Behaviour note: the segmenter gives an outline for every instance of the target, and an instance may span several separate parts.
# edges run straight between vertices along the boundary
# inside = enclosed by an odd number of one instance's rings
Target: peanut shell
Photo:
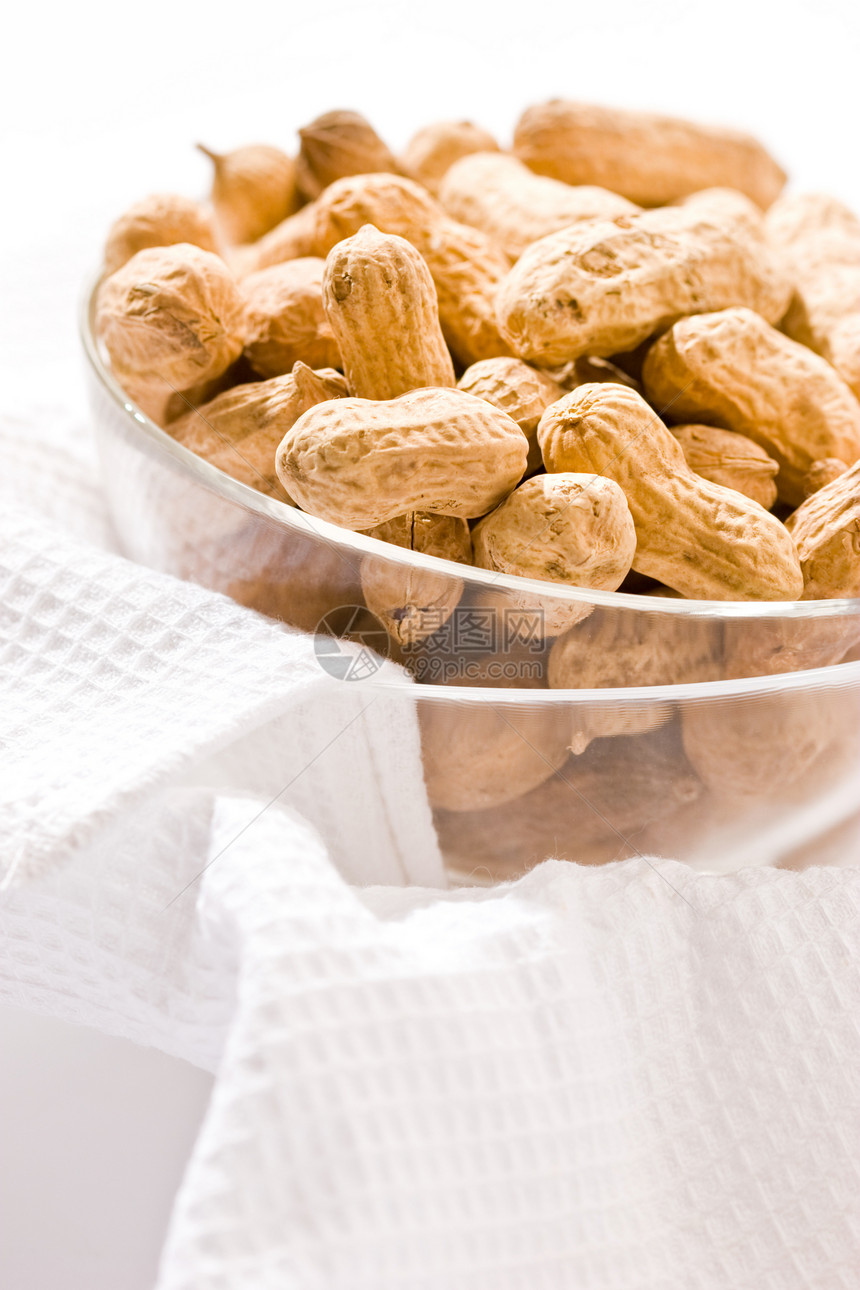
[[[374,557],[364,557],[361,564],[361,584],[366,605],[383,623],[391,639],[399,646],[409,648],[437,630],[447,621],[459,602],[463,591],[463,581],[445,572],[386,564]],[[462,519],[419,512],[400,517],[369,530],[368,535],[420,553],[468,564],[472,563],[472,545],[468,523]]]
[[[777,489],[775,480],[779,467],[763,448],[744,435],[712,426],[693,424],[672,426],[670,431],[680,444],[687,463],[695,473],[712,482],[738,491],[770,510],[777,500]]]
[[[290,371],[298,360],[312,368],[341,367],[340,349],[324,310],[322,285],[325,262],[316,256],[293,260],[258,271],[243,280],[242,289],[246,304],[245,354],[253,370],[267,379]]]
[[[543,465],[536,434],[539,420],[548,406],[563,395],[565,389],[549,375],[515,358],[498,357],[483,360],[468,367],[457,383],[459,388],[485,400],[509,415],[519,424],[529,443],[528,473],[533,473]]]
[[[807,499],[788,519],[787,526],[796,543],[804,578],[803,598],[809,600],[860,596],[860,462]]]
[[[115,272],[139,251],[148,248],[186,243],[195,245],[204,250],[217,253],[218,247],[214,225],[209,211],[200,203],[179,195],[158,193],[145,198],[131,206],[112,225],[107,236],[104,253],[104,272],[109,275]]]
[[[314,199],[328,186],[339,178],[366,173],[389,172],[400,173],[399,163],[366,119],[357,112],[342,110],[326,112],[299,130],[300,149],[297,161],[297,177],[299,188],[306,199]]]
[[[490,133],[468,121],[446,122],[433,123],[419,130],[410,140],[400,157],[400,161],[404,171],[425,186],[437,198],[440,185],[449,168],[462,157],[475,152],[499,151],[498,144]]]
[[[240,244],[255,241],[279,224],[297,209],[299,204],[296,188],[295,162],[277,147],[261,144],[246,145],[224,154],[218,154],[201,145],[197,147],[213,162],[214,170],[211,197],[220,230],[227,243]]]

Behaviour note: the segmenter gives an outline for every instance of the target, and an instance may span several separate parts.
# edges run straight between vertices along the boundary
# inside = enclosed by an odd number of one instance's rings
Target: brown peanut
[[[532,473],[542,467],[542,459],[537,439],[537,425],[546,408],[564,394],[564,388],[550,376],[518,359],[499,357],[482,360],[468,367],[457,383],[459,388],[485,400],[509,415],[519,424],[529,443],[527,473]]]
[[[412,244],[399,236],[381,233],[371,225],[364,225],[359,232],[334,246],[326,261],[323,288],[324,305],[329,324],[336,339],[351,393],[356,397],[379,400],[391,399],[419,387],[451,387],[455,385],[453,364],[440,327],[436,291],[427,264]]]
[[[612,356],[635,347],[654,333],[667,328],[680,317],[745,304],[775,323],[783,314],[790,296],[790,285],[777,274],[763,237],[757,237],[750,223],[743,218],[717,217],[690,204],[571,226],[539,240],[527,249],[498,290],[497,313],[500,332],[516,355],[540,365],[555,367],[583,355]]]
[[[782,258],[787,273],[795,285],[795,294],[781,326],[789,336],[814,350],[834,366],[856,395],[860,399],[860,219],[837,199],[823,194],[809,193],[781,197],[768,214],[765,224],[771,243]]]
[[[96,311],[96,330],[106,348],[117,374],[158,390],[183,391],[221,376],[239,356],[243,348],[244,306],[237,285],[223,259],[212,253],[185,243],[141,250],[100,285]]]
[[[569,758],[553,776],[521,796],[488,810],[458,811],[437,810],[434,817],[442,848],[449,862],[465,873],[482,870],[495,880],[512,879],[546,858],[557,858],[582,864],[603,863],[640,853],[629,839],[654,820],[665,820],[700,797],[703,787],[685,757],[673,727],[666,727],[654,733],[594,744],[583,756]]]
[[[320,258],[306,257],[275,265],[250,275],[241,283],[245,302],[245,354],[253,370],[264,378],[276,377],[290,371],[296,362],[301,362],[312,368],[341,367],[341,356],[338,344],[325,313],[323,302],[323,277],[325,262]]]
[[[615,479],[626,495],[637,532],[637,550],[632,567],[693,598],[787,600],[799,597],[803,579],[793,542],[780,521],[741,494],[700,478],[687,465],[681,448],[662,421],[636,392],[618,384],[593,384],[580,387],[546,409],[537,434],[548,471],[590,471]]]
[[[296,165],[298,187],[306,199],[315,199],[328,186],[338,179],[359,174],[384,172],[401,173],[401,168],[396,159],[367,120],[356,111],[334,110],[323,114],[299,130],[300,149]]]
[[[682,319],[651,348],[642,371],[647,394],[655,405],[670,408],[673,417],[706,421],[743,434],[758,443],[779,465],[777,484],[780,498],[795,505],[804,499],[803,479],[813,463],[828,456],[851,464],[860,458],[860,406],[848,386],[824,359],[778,332],[750,309],[731,309]]]
[[[536,476],[517,487],[504,502],[479,523],[472,533],[476,566],[505,573],[578,587],[616,590],[630,569],[636,547],[636,532],[626,499],[618,484],[598,476],[559,473]],[[544,635],[557,635],[592,612],[590,603],[553,602],[549,597],[544,604]],[[524,603],[532,607],[534,599],[532,595]]]
[[[209,211],[198,202],[178,195],[158,193],[147,197],[131,206],[112,224],[107,237],[104,253],[104,272],[111,275],[141,250],[181,243],[193,244],[206,251],[217,252],[218,248],[214,225]]]
[[[363,225],[370,223],[382,232],[400,236],[412,243],[425,259],[436,287],[442,331],[454,356],[464,365],[509,352],[496,327],[494,304],[496,291],[509,266],[508,258],[484,233],[451,219],[442,208],[419,184],[396,175],[374,174],[341,179],[325,190],[316,204],[316,253],[327,255],[337,242],[358,232]]]
[[[449,168],[462,157],[477,152],[498,151],[498,145],[491,134],[468,121],[434,123],[422,128],[411,138],[400,158],[401,165],[404,171],[424,185],[437,198],[440,185]]]
[[[264,381],[236,386],[181,417],[170,425],[170,434],[179,442],[233,477],[264,493],[287,502],[291,500],[278,480],[275,470],[275,453],[285,434],[304,411],[319,403],[347,396],[347,386],[339,373],[333,370],[313,371],[298,361],[290,374]]]
[[[804,580],[803,599],[810,600],[860,596],[860,462],[810,497],[788,518],[787,527],[794,539],[800,559]]]
[[[727,678],[741,678],[770,675],[831,666],[842,661],[848,652],[860,639],[860,616],[851,615],[830,618],[737,620],[727,622],[724,631],[724,653],[723,676]]]
[[[701,189],[718,186],[741,190],[761,207],[768,207],[781,191],[787,178],[783,170],[753,137],[735,131],[708,127],[676,118],[554,99],[526,110],[515,128],[514,151],[532,170],[570,184],[595,184],[618,193],[643,206],[660,206]]]
[[[243,278],[256,271],[291,260],[319,256],[316,232],[317,207],[313,202],[285,219],[257,242],[250,246],[240,248],[241,254],[234,254],[233,261],[237,274]]]
[[[454,163],[445,175],[439,194],[440,203],[455,219],[480,229],[497,242],[515,261],[530,244],[542,237],[576,223],[634,213],[639,208],[619,195],[600,188],[588,186],[574,187],[534,173],[513,155],[492,151],[471,154]]]
[[[276,469],[283,486],[305,511],[348,528],[365,530],[415,510],[466,518],[480,516],[499,504],[523,476],[529,445],[515,421],[484,401],[456,389],[419,389],[391,400],[375,401],[351,398],[306,412],[286,435],[277,452]]]
[[[463,581],[445,571],[396,565],[373,557],[364,557],[361,564],[361,584],[366,606],[383,622],[390,638],[399,646],[409,648],[439,629],[447,620],[458,604],[463,590]],[[368,530],[368,535],[422,554],[466,564],[472,563],[472,543],[468,524],[464,519],[421,513],[411,513]]]
[[[846,472],[848,468],[844,462],[834,458],[824,458],[813,463],[801,480],[801,490],[805,499],[811,496]]]
[[[669,427],[673,435],[679,442],[688,465],[695,473],[716,484],[735,489],[770,511],[777,499],[776,475],[780,466],[760,446],[745,435],[711,426],[692,424]]]
[[[269,145],[255,144],[241,147],[225,154],[217,154],[202,145],[197,146],[213,162],[214,170],[211,198],[222,235],[229,244],[240,244],[255,241],[279,224],[297,209],[299,203],[296,188],[295,162],[279,149]]]

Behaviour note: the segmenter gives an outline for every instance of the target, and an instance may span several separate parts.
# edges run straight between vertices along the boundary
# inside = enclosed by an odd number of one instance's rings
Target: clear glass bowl
[[[454,871],[475,881],[510,878],[549,854],[591,864],[639,854],[671,856],[711,870],[766,864],[798,865],[860,853],[860,601],[780,602],[711,602],[575,589],[498,574],[414,553],[318,520],[234,480],[177,443],[139,410],[114,381],[92,332],[95,283],[84,301],[82,328],[93,417],[112,517],[123,548],[134,560],[225,593],[242,603],[306,630],[343,633],[407,663],[418,683],[398,685],[369,668],[363,685],[398,689],[419,711],[428,791],[445,857]],[[412,589],[432,574],[435,600],[451,611],[446,621],[424,618],[421,641],[391,641],[364,603],[368,578]],[[567,652],[552,645],[566,631]]]

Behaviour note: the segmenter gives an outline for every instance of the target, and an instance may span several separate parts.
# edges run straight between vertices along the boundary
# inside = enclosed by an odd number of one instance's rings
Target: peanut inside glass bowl
[[[407,665],[417,683],[402,682],[403,702],[418,706],[429,795],[446,860],[457,873],[485,879],[508,879],[549,854],[592,864],[636,854],[671,856],[710,868],[815,862],[828,838],[837,837],[840,857],[860,850],[860,826],[849,832],[860,803],[860,601],[718,602],[584,590],[500,574],[416,553],[327,523],[242,484],[178,444],[135,406],[110,372],[92,331],[95,283],[84,300],[81,327],[93,417],[111,515],[124,550],[133,560],[230,595],[241,603],[307,631],[349,632]],[[369,581],[429,578],[435,591],[428,613],[443,603],[435,629],[413,641],[405,629],[392,641],[365,604]],[[392,682],[371,676],[361,684],[391,689]]]

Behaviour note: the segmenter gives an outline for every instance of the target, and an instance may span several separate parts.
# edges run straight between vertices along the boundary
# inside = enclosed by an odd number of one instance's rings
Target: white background
[[[421,123],[440,118],[470,117],[506,140],[522,107],[555,95],[668,111],[750,129],[768,144],[800,187],[824,187],[860,208],[857,147],[860,16],[855,3],[693,4],[670,0],[480,6],[452,0],[414,7],[394,2],[215,6],[150,2],[140,5],[17,5],[4,19],[4,67],[0,85],[3,181],[0,187],[0,405],[66,406],[82,401],[74,328],[75,301],[111,218],[131,201],[157,188],[204,192],[208,165],[191,147],[198,138],[218,150],[257,139],[294,147],[294,128],[332,106],[362,110],[397,149]],[[141,1290],[150,1287],[171,1197],[205,1105],[209,1079],[166,1057],[53,1022],[0,1011],[0,1282],[5,1290]],[[24,292],[42,299],[40,328],[18,326],[14,303]]]

